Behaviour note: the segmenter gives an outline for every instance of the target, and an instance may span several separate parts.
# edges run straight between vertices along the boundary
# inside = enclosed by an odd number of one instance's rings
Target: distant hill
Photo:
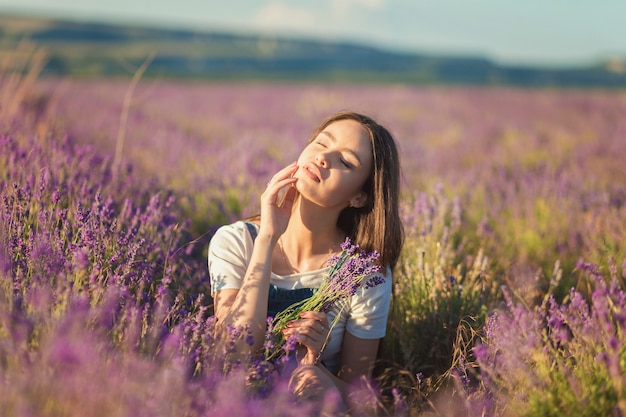
[[[223,80],[227,79],[344,82],[386,82],[440,84],[506,85],[545,87],[585,87],[626,88],[626,76],[624,60],[616,58],[584,68],[540,68],[504,66],[480,57],[462,57],[399,53],[351,43],[337,43],[276,37],[124,26],[95,23],[81,23],[0,15],[0,49],[6,51],[26,37],[47,50],[48,59],[44,75],[72,76],[126,76],[133,73],[150,54],[155,53],[145,76]]]

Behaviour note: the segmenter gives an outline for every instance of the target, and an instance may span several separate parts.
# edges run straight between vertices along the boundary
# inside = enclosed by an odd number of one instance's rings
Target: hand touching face
[[[298,180],[292,176],[298,168],[295,162],[277,172],[268,183],[266,188],[261,197],[261,226],[265,233],[272,235],[277,239],[285,230],[288,223],[296,191],[292,185]]]

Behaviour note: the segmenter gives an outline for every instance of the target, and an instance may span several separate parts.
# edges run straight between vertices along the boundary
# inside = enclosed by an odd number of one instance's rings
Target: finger
[[[297,341],[302,345],[308,348],[317,352],[321,351],[322,347],[324,344],[324,339],[318,334],[314,331],[310,329],[303,328],[299,330],[293,329],[286,329],[282,331],[286,339],[293,336],[297,337]]]
[[[263,193],[265,195],[278,195],[283,189],[286,190],[293,188],[293,185],[298,179],[291,176],[287,176],[287,177],[279,179],[273,179],[267,184],[266,188]]]
[[[327,314],[322,312],[312,311],[306,311],[301,313],[300,312],[300,317],[303,318],[310,319],[314,319],[319,321],[323,321],[326,320],[327,322]]]
[[[272,179],[267,185],[265,192],[267,194],[274,195],[274,194],[278,195],[282,190],[286,191],[293,188],[293,184],[298,180],[290,175],[284,178],[276,179]]]
[[[280,190],[284,189],[287,190],[292,187],[292,186],[297,180],[297,178],[289,177],[268,183],[266,190],[266,192],[270,192],[272,194],[278,194]]]
[[[291,335],[296,334],[307,337],[312,340],[316,342],[323,341],[326,333],[322,334],[319,329],[319,324],[317,328],[312,326],[308,324],[307,325],[295,326],[291,326],[283,330],[284,335]]]
[[[273,185],[279,181],[289,177],[298,169],[297,164],[295,161],[283,168],[275,174],[274,175],[268,183],[267,186]]]
[[[294,201],[297,193],[295,186],[294,186],[296,181],[289,186],[281,188],[277,197],[277,205],[280,207],[291,207],[291,205]]]
[[[293,328],[297,328],[302,332],[309,329],[324,337],[328,334],[327,320],[326,322],[314,319],[303,319],[301,320],[295,320],[289,323],[287,327]]]
[[[325,313],[312,311],[308,311],[300,314],[301,318],[315,321],[319,323],[316,328],[321,332],[323,332],[329,329],[329,322],[328,317]]]
[[[297,180],[296,178],[290,178],[285,179],[269,185],[264,194],[266,201],[274,204],[278,207],[282,207],[285,206],[285,202],[291,203],[293,200],[293,195],[288,198],[288,193],[292,190],[296,191],[293,185]]]

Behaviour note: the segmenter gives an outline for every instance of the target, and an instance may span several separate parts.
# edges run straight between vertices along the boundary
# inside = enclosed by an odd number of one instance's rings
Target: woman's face
[[[359,122],[352,120],[340,120],[331,123],[307,145],[300,155],[298,162],[299,169],[293,176],[299,179],[296,183],[296,188],[303,197],[323,207],[336,207],[341,209],[352,204],[356,207],[360,207],[365,203],[366,195],[362,188],[371,170],[373,162],[372,149],[368,132]]]

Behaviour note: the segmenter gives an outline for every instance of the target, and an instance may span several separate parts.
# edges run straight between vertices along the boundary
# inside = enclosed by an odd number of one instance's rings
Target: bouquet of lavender
[[[339,255],[330,256],[326,266],[331,268],[328,274],[323,280],[319,288],[311,297],[294,304],[277,314],[269,326],[268,335],[273,341],[265,344],[265,355],[268,360],[277,358],[284,352],[293,350],[293,341],[287,341],[291,348],[285,348],[285,339],[282,331],[286,328],[288,322],[299,319],[302,312],[309,311],[327,312],[336,302],[354,294],[363,283],[367,289],[384,282],[384,277],[376,273],[380,271],[380,266],[376,263],[380,254],[376,251],[368,253],[360,249],[359,245],[352,244],[351,239],[347,238],[341,245],[342,251]],[[338,313],[330,327],[333,328],[339,317]],[[369,277],[365,283],[362,282]]]

